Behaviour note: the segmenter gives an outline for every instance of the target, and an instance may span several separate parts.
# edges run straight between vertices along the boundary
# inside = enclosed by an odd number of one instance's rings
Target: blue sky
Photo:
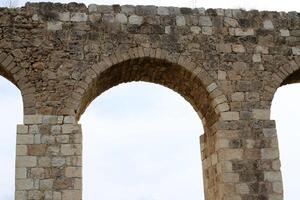
[[[90,105],[80,121],[82,125],[84,134],[84,200],[100,199],[115,200],[161,200],[165,199],[180,200],[184,199],[195,200],[203,199],[202,176],[198,137],[203,133],[201,122],[193,108],[178,94],[164,87],[154,84],[138,82],[119,85],[107,91],[101,95]],[[286,199],[293,200],[298,200],[298,180],[300,176],[300,158],[297,154],[297,147],[300,140],[300,129],[299,125],[300,113],[300,84],[281,87],[276,93],[272,108],[272,118],[277,120],[277,125]],[[1,143],[0,150],[0,200],[13,200],[14,171],[16,124],[22,123],[22,105],[20,93],[12,84],[0,77],[0,111],[6,115],[0,116],[2,124],[0,136],[0,141],[6,141]],[[288,11],[296,9],[300,12],[300,2],[295,0],[280,1],[276,0],[201,0],[197,0],[197,7],[245,8],[250,9]],[[194,0],[180,1],[166,0],[162,1],[150,0],[137,1],[133,0],[105,0],[99,1],[88,0],[79,2],[105,4],[147,4],[181,6],[194,6]],[[21,6],[25,2],[19,0]],[[69,2],[67,1],[54,1],[58,2]]]

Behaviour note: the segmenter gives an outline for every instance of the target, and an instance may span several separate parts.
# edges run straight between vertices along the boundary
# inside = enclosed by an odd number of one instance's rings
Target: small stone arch
[[[187,55],[169,52],[163,49],[143,48],[139,47],[130,49],[124,53],[115,53],[107,57],[102,57],[101,61],[92,65],[91,68],[82,75],[82,81],[78,83],[72,97],[76,100],[75,115],[78,120],[89,104],[99,95],[106,90],[121,83],[135,81],[143,81],[155,83],[165,86],[181,94],[194,108],[202,120],[205,129],[212,126],[218,119],[221,112],[225,112],[229,110],[229,105],[226,97],[219,88],[218,85],[201,66],[193,62],[191,57]]]
[[[268,91],[273,92],[275,92],[277,88],[284,85],[289,84],[300,82],[300,59],[297,57],[293,57],[295,58],[290,59],[283,63],[279,65],[278,66],[276,70],[272,73],[271,77],[272,78],[268,80],[268,84],[265,85],[268,87]]]
[[[14,61],[14,57],[6,53],[0,51],[0,75],[2,76],[11,82],[18,87],[17,80],[14,78],[16,77],[12,71],[15,68],[16,64]]]

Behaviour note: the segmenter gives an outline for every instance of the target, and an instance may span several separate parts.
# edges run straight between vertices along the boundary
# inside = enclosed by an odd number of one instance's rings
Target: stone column
[[[42,200],[82,200],[82,135],[81,126],[77,124],[74,117],[70,116],[53,116],[31,115],[26,115],[24,118],[24,125],[17,125],[16,174],[15,186],[16,184],[15,200],[22,200],[35,199]]]
[[[253,119],[241,120],[229,120],[217,122],[213,128],[215,130],[200,137],[201,147],[201,152],[203,164],[203,172],[205,195],[205,200],[236,200],[253,199],[276,200],[283,200],[283,193],[282,178],[280,169],[279,150],[275,125],[275,121],[269,120],[269,116],[262,114],[269,111],[260,109],[258,110],[253,110]]]

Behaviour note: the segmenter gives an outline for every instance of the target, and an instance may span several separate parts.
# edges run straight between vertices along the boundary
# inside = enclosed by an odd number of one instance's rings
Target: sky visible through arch
[[[111,89],[96,99],[90,106],[81,121],[84,133],[84,163],[84,200],[104,199],[109,200],[163,200],[167,199],[178,200],[186,199],[193,200],[203,199],[203,191],[199,180],[201,175],[198,138],[202,131],[199,118],[189,104],[173,91],[154,84],[134,83],[129,83]],[[276,93],[272,108],[272,119],[276,119],[278,132],[284,182],[285,199],[292,200],[298,200],[298,180],[300,176],[300,158],[298,149],[300,138],[300,127],[299,123],[300,117],[300,84],[295,84],[280,88]],[[0,77],[0,108],[2,115],[0,115],[1,124],[0,139],[1,143],[0,150],[0,200],[13,200],[13,189],[15,149],[15,125],[22,122],[22,107],[21,96],[16,88],[12,84]],[[235,8],[283,11],[300,11],[300,0],[291,0],[193,0],[144,0],[140,1],[132,0],[86,0],[78,1],[87,4],[134,4],[186,7],[225,8]],[[22,6],[25,1],[19,0],[17,6]],[[60,1],[51,1],[66,3],[71,1],[64,0]],[[168,166],[173,166],[171,170]]]

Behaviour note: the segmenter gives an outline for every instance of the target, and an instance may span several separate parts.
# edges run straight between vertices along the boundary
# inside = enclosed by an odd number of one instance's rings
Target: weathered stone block
[[[28,132],[28,126],[24,125],[17,125],[17,133],[20,134],[27,134]]]
[[[66,167],[65,174],[66,177],[70,177],[71,178],[75,177],[79,178],[82,177],[82,168],[80,167]]]
[[[50,31],[55,31],[62,30],[62,22],[58,21],[51,21],[47,23],[47,29]]]
[[[74,22],[83,22],[87,21],[88,18],[86,13],[71,13],[71,18],[70,20]]]
[[[265,20],[263,23],[263,25],[264,29],[269,30],[273,30],[274,28],[274,26],[271,20]]]
[[[185,26],[186,25],[186,21],[184,16],[176,16],[176,25],[179,26]]]
[[[20,143],[20,145],[25,144],[34,144],[34,136],[32,135],[17,135],[17,142],[18,146]]]
[[[16,156],[16,167],[21,167],[19,168],[26,167],[35,167],[37,164],[37,157],[33,156]]]
[[[135,25],[141,25],[142,24],[144,19],[143,18],[142,16],[132,15],[129,17],[129,23]]]
[[[235,28],[234,30],[235,36],[253,36],[254,34],[254,30],[250,28],[248,29]]]
[[[42,116],[40,115],[25,115],[24,118],[24,123],[25,125],[36,124],[41,124],[42,122]]]
[[[120,13],[118,14],[117,14],[115,18],[116,18],[116,21],[122,24],[126,24],[128,20],[127,21],[127,16],[124,14]]]
[[[252,110],[253,116],[253,118],[256,119],[262,120],[266,120],[270,119],[270,110],[266,109],[254,109]]]
[[[221,119],[225,121],[237,120],[241,119],[239,117],[239,112],[222,112],[221,115]]]
[[[33,180],[31,179],[16,179],[15,183],[16,189],[17,190],[21,191],[24,190],[29,190],[34,189]]]
[[[206,26],[207,27],[212,26],[212,22],[210,18],[211,17],[205,16],[200,16],[199,19],[199,25],[202,26]]]
[[[300,55],[300,47],[292,47],[292,53],[295,55]]]
[[[169,14],[169,9],[166,7],[158,7],[157,10],[157,14],[159,15],[166,16],[164,15],[169,15],[170,13]]]

